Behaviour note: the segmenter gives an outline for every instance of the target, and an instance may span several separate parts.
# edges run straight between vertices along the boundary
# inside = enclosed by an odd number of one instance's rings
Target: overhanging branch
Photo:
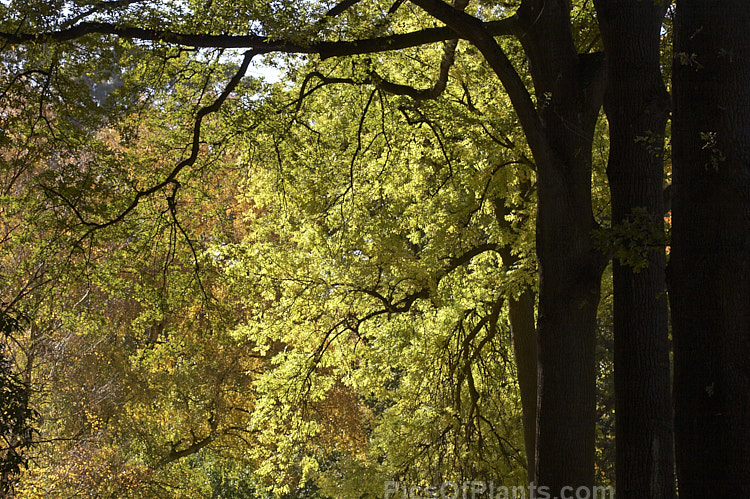
[[[482,53],[485,59],[501,81],[513,105],[526,136],[530,147],[535,156],[549,155],[549,147],[543,125],[532,99],[526,87],[505,53],[493,38],[493,34],[486,30],[486,23],[447,4],[441,0],[410,0],[432,16],[441,21],[454,30],[459,36],[468,40]],[[510,29],[518,28],[515,15],[503,21],[508,21]],[[521,33],[512,32],[518,36]]]
[[[99,22],[84,22],[67,29],[38,33],[20,32],[14,33],[0,32],[0,38],[12,44],[55,43],[77,40],[88,35],[111,35],[123,38],[165,43],[200,48],[226,48],[251,49],[260,54],[273,52],[319,54],[322,58],[392,51],[443,41],[464,36],[449,27],[428,28],[414,32],[350,41],[328,41],[312,42],[307,44],[281,39],[273,39],[257,35],[222,35],[183,33],[166,30],[157,30]],[[506,19],[481,23],[485,31],[493,36],[508,35],[515,33],[515,18],[511,17]]]
[[[329,17],[334,17],[339,15],[357,3],[358,3],[362,0],[342,0],[342,1],[329,10],[325,15]]]

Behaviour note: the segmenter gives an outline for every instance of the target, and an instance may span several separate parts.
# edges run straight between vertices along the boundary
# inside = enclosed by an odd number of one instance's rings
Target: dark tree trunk
[[[564,2],[548,2],[544,5],[527,4],[518,13],[528,37],[522,39],[529,56],[540,113],[545,127],[548,151],[536,151],[538,188],[537,251],[539,267],[539,303],[537,327],[539,352],[536,476],[538,485],[546,487],[553,496],[559,495],[563,487],[593,486],[593,475],[595,426],[595,322],[601,275],[601,259],[592,246],[591,235],[595,227],[590,198],[591,148],[594,126],[600,102],[595,101],[596,92],[587,95],[587,69],[575,50],[570,33],[569,13]]]
[[[528,482],[535,483],[536,427],[537,408],[538,354],[536,326],[535,307],[536,295],[531,289],[526,289],[517,297],[508,297],[508,313],[515,358],[522,409],[522,417],[527,464]],[[498,198],[494,201],[496,217],[499,225],[507,230],[511,230],[511,225],[506,218],[512,211],[510,207],[506,206],[504,199]],[[499,251],[504,267],[508,269],[518,262],[519,258],[513,254],[513,248],[511,244],[505,244]],[[526,188],[531,189],[530,183]]]
[[[526,290],[516,299],[509,299],[509,320],[518,375],[519,390],[521,398],[525,448],[527,457],[528,482],[535,482],[536,417],[537,393],[537,340],[535,318],[535,295],[531,290]]]
[[[572,39],[569,6],[565,1],[523,2],[518,14],[522,35],[520,39],[529,58],[539,114],[545,130],[545,147],[532,147],[537,165],[538,208],[536,241],[539,270],[539,298],[537,328],[539,352],[536,473],[537,484],[553,496],[560,496],[563,487],[592,487],[594,482],[595,414],[595,327],[604,257],[593,247],[591,235],[596,226],[591,206],[591,151],[594,128],[601,103],[603,84],[602,60],[595,57],[578,55]]]
[[[594,350],[595,344],[594,327],[599,288],[597,268],[585,266],[585,259],[553,267],[540,256],[540,265],[547,268],[541,272],[538,329],[539,343],[539,369],[536,472],[537,485],[546,489],[554,497],[559,497],[563,487],[590,487],[594,484],[595,406],[595,372]]]
[[[669,279],[675,349],[675,437],[679,489],[681,498],[732,497],[750,497],[750,35],[750,8],[746,0],[678,0],[675,33],[673,148],[673,232]]]
[[[645,269],[637,270],[616,258],[613,264],[614,298],[614,346],[616,418],[616,472],[617,494],[619,498],[670,498],[675,496],[668,320],[665,274],[665,249],[656,246],[647,252]],[[663,231],[663,152],[665,128],[669,110],[669,97],[663,83],[660,66],[660,48],[661,28],[667,5],[639,0],[597,0],[596,6],[608,64],[608,81],[604,104],[610,127],[610,153],[607,173],[611,192],[612,220],[614,228],[626,221],[643,224],[641,230],[646,234]]]
[[[591,487],[594,481],[595,411],[595,322],[600,288],[601,266],[591,243],[590,236],[595,226],[588,197],[590,172],[584,159],[590,152],[586,144],[569,137],[570,141],[580,147],[580,158],[538,167],[537,249],[539,270],[539,302],[537,328],[539,353],[536,475],[537,483],[553,496],[559,497],[563,487]]]

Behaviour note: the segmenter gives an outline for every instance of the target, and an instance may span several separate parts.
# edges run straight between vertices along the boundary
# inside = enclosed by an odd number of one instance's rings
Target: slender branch
[[[446,87],[450,69],[454,62],[458,39],[451,39],[446,42],[443,56],[441,60],[438,77],[435,83],[431,88],[425,89],[419,89],[406,85],[390,82],[382,78],[373,71],[371,74],[371,78],[378,88],[389,93],[401,95],[406,95],[417,101],[424,100],[434,99],[441,95]]]
[[[389,93],[409,95],[416,100],[424,100],[436,98],[444,92],[447,84],[450,69],[453,65],[455,61],[455,55],[458,43],[458,37],[445,41],[444,52],[440,64],[437,80],[431,88],[423,90],[404,85],[396,84],[379,79],[379,87]],[[463,11],[468,4],[468,0],[454,0],[453,4],[456,9]]]
[[[67,28],[74,25],[83,19],[94,14],[110,10],[114,10],[122,7],[126,7],[132,4],[141,2],[145,0],[112,0],[110,1],[103,1],[96,4],[88,10],[77,15],[73,18],[65,22],[64,27]]]
[[[177,177],[184,168],[194,164],[198,157],[200,146],[200,138],[202,121],[204,117],[219,110],[225,101],[238,85],[244,76],[252,59],[258,53],[251,50],[245,53],[244,58],[238,70],[222,92],[213,103],[200,109],[196,116],[194,125],[191,152],[189,156],[178,163],[167,176],[166,178],[149,188],[138,192],[129,205],[115,217],[104,223],[82,222],[92,228],[81,239],[87,237],[93,230],[106,228],[121,221],[138,206],[141,200],[171,184],[176,184]]]
[[[372,317],[386,313],[403,313],[409,311],[414,302],[419,299],[425,299],[429,297],[429,288],[425,287],[415,292],[408,294],[395,303],[373,288],[354,288],[353,291],[361,292],[377,299],[384,304],[385,309],[376,312],[361,320],[367,320]],[[498,251],[499,246],[495,244],[484,244],[473,248],[461,255],[450,259],[448,263],[436,277],[438,282],[443,278],[458,268],[468,263],[475,257],[487,251]]]
[[[193,442],[187,447],[178,451],[177,449],[183,440],[181,439],[176,442],[170,442],[171,449],[161,462],[160,465],[165,465],[195,453],[212,443],[217,437],[218,422],[212,413],[208,419],[209,427],[209,431],[208,435],[200,440],[197,440],[193,431],[190,431]]]
[[[487,244],[479,245],[469,250],[465,253],[457,257],[451,259],[448,265],[444,270],[444,272],[449,273],[461,266],[463,266],[475,257],[487,251],[499,251],[500,245],[489,243]]]
[[[295,115],[302,106],[303,99],[325,85],[336,84],[347,84],[351,85],[362,84],[369,84],[373,85],[378,89],[391,94],[402,95],[406,95],[417,101],[431,99],[436,97],[445,89],[445,81],[441,86],[439,82],[433,87],[429,89],[419,89],[406,85],[390,82],[384,79],[375,71],[371,71],[368,76],[361,80],[356,80],[352,78],[328,77],[317,71],[314,71],[307,74],[301,86],[300,97],[298,98],[295,110]],[[310,82],[314,78],[320,80],[321,84],[314,87],[309,90],[307,88]],[[447,69],[445,79],[447,82]]]
[[[295,106],[294,115],[298,114],[305,98],[307,97],[323,86],[331,84],[356,84],[357,82],[350,78],[341,78],[329,77],[324,75],[318,71],[314,71],[307,74],[300,87],[300,94]],[[307,88],[313,78],[317,78],[322,82],[320,85],[316,86],[309,90]]]
[[[388,11],[388,15],[391,15],[395,13],[403,3],[404,0],[396,0],[389,9]]]
[[[362,0],[342,0],[342,1],[329,10],[326,14],[327,17],[333,17],[337,16],[347,10],[347,9],[360,2]]]
[[[198,254],[192,241],[184,228],[177,218],[177,207],[175,199],[176,194],[181,185],[176,179],[173,183],[174,186],[173,191],[168,198],[168,204],[169,210],[172,220],[183,236],[192,254],[194,266],[194,275],[203,296],[209,302],[209,296],[203,284],[200,271],[201,269]]]
[[[45,79],[49,79],[51,76],[50,72],[42,70],[33,69],[21,72],[20,72],[12,76],[12,77],[5,87],[5,88],[0,94],[0,101],[5,100],[9,92],[14,85],[21,79],[35,74],[39,74],[45,76]]]

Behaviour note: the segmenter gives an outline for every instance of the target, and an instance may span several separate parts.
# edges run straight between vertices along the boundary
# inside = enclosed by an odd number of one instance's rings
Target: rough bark
[[[669,498],[675,496],[671,386],[665,268],[665,249],[656,245],[647,252],[645,269],[637,270],[616,258],[613,264],[614,304],[614,342],[616,418],[616,472],[617,494],[618,498]],[[637,0],[597,0],[596,6],[608,64],[608,81],[604,104],[610,128],[610,153],[607,173],[611,192],[612,222],[615,227],[629,219],[647,225],[641,228],[646,234],[663,230],[663,158],[664,136],[669,106],[669,98],[662,79],[660,64],[660,31],[667,5]]]
[[[669,275],[670,298],[672,306],[674,348],[675,438],[679,489],[681,498],[728,497],[750,497],[750,36],[750,10],[745,0],[678,0],[675,34],[673,145],[673,233]]]

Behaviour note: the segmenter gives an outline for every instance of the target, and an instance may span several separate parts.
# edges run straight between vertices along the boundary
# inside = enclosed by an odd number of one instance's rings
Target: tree
[[[596,4],[608,66],[608,82],[604,105],[610,128],[610,149],[608,173],[611,196],[613,231],[620,240],[615,244],[639,249],[628,260],[617,250],[614,263],[614,352],[615,370],[617,475],[618,497],[674,497],[674,472],[668,320],[665,275],[665,253],[659,235],[663,233],[664,136],[669,110],[669,99],[661,74],[660,47],[662,23],[667,7],[666,3],[655,2],[598,0]]]
[[[539,388],[537,415],[536,480],[556,496],[565,486],[593,486],[595,410],[595,323],[601,277],[605,260],[592,243],[592,233],[596,227],[591,204],[591,151],[594,130],[604,89],[603,59],[590,54],[578,55],[570,25],[570,6],[565,2],[523,2],[516,15],[518,33],[529,61],[537,102],[535,107],[517,74],[500,48],[474,19],[457,14],[440,2],[416,2],[475,44],[503,83],[517,112],[537,166],[538,209],[537,214],[537,255],[539,267],[539,303],[537,327],[539,346]]]
[[[497,107],[495,82],[474,91],[487,73],[466,56],[456,61],[454,74],[464,85],[449,85],[441,99],[414,103],[409,97],[391,96],[332,76],[356,69],[362,62],[314,61],[294,69],[303,83],[311,70],[331,76],[318,88],[318,75],[306,86],[281,95],[282,100],[306,95],[297,113],[291,105],[280,121],[265,124],[242,145],[250,172],[245,192],[262,214],[250,224],[253,236],[242,246],[222,248],[240,285],[269,289],[269,302],[247,303],[257,320],[247,326],[249,336],[284,342],[296,351],[278,355],[278,373],[269,372],[262,394],[272,409],[264,418],[307,418],[326,382],[345,384],[359,395],[370,431],[369,458],[363,462],[360,454],[340,448],[338,458],[321,461],[321,472],[340,477],[338,487],[372,487],[380,475],[408,480],[458,480],[494,477],[519,484],[520,436],[517,395],[507,376],[510,368],[504,303],[528,287],[533,270],[532,207],[522,200],[531,193],[515,177],[531,175],[521,147],[509,147],[520,139],[518,131],[503,129],[509,112]],[[398,76],[403,58],[394,57],[379,62],[379,76]],[[282,421],[273,428],[301,447],[300,435]],[[493,205],[511,200],[518,208],[497,215]],[[496,253],[501,243],[513,248],[513,254],[499,263]],[[302,386],[309,370],[313,383],[304,390],[282,390],[280,386]],[[310,394],[311,403],[301,404],[299,392]],[[279,405],[279,393],[293,398]],[[317,455],[330,455],[329,449],[319,448]]]
[[[750,99],[750,39],[747,35],[750,17],[746,4],[740,1],[686,1],[677,1],[673,79],[673,224],[669,276],[674,342],[675,441],[680,497],[691,498],[711,496],[744,497],[750,495],[750,311],[748,305],[750,298],[750,178],[747,159],[750,152],[750,129],[748,122]]]
[[[188,150],[171,167],[160,164],[155,174],[127,179],[130,196],[116,196],[109,211],[84,210],[64,187],[48,191],[86,237],[128,219],[149,199],[162,194],[168,210],[172,211],[182,180],[197,169],[203,138],[201,131],[207,117],[224,109],[254,57],[271,52],[317,54],[324,58],[350,56],[361,63],[351,77],[331,73],[338,82],[369,85],[376,90],[404,93],[418,100],[443,92],[454,58],[457,41],[446,42],[437,84],[429,91],[383,80],[375,69],[383,61],[355,59],[356,55],[408,49],[458,37],[467,39],[482,55],[504,87],[516,112],[534,160],[538,201],[536,243],[539,272],[538,314],[539,362],[536,455],[537,481],[556,495],[565,486],[593,486],[595,403],[595,326],[601,276],[607,259],[594,244],[592,234],[598,226],[593,215],[591,187],[592,142],[605,87],[605,67],[595,39],[580,40],[570,20],[573,8],[590,21],[590,9],[562,1],[523,0],[513,14],[513,6],[480,3],[467,15],[464,1],[450,5],[436,0],[413,0],[428,16],[415,9],[404,16],[402,2],[379,5],[347,0],[327,10],[317,3],[179,4],[170,9],[133,2],[72,7],[62,17],[48,4],[2,7],[10,13],[0,35],[9,43],[25,48],[11,70],[11,87],[17,75],[36,75],[36,63],[52,56],[35,52],[39,46],[76,51],[109,34],[124,40],[146,40],[155,54],[164,53],[164,60],[189,61],[182,52],[197,49],[193,64],[206,55],[200,48],[248,49],[224,88],[209,105],[203,102],[205,92],[175,91],[176,102],[163,97],[151,101],[156,108],[173,110],[180,119],[168,122],[174,129],[188,128]],[[660,211],[648,193],[643,200],[618,180],[615,223],[625,221],[643,203],[650,218]],[[636,345],[655,343],[659,353],[654,376],[660,392],[655,401],[663,406],[664,341],[647,333],[624,345],[624,367]],[[411,288],[401,302],[366,288],[388,311],[408,309],[419,299],[431,298],[430,286]],[[618,162],[630,153],[636,154],[649,175],[648,192],[656,185],[657,162],[628,146],[633,134],[624,134],[623,155],[612,160],[613,181],[623,170]],[[660,256],[653,251],[644,282],[645,293],[658,302]],[[55,79],[48,77],[35,87],[42,102],[50,102],[47,87],[55,89],[55,107],[63,115],[68,104]],[[136,65],[148,80],[143,86],[144,95],[172,88],[173,83]],[[652,44],[659,25],[658,9],[652,10],[645,38],[651,43],[647,60],[652,62],[659,49]],[[521,292],[510,303],[523,303],[528,324],[532,301]],[[635,279],[628,269],[618,269],[624,289]],[[471,261],[472,251],[447,255],[450,261]],[[663,298],[652,329],[663,328]],[[47,73],[59,75],[60,60],[53,60]],[[214,88],[220,78],[206,77],[204,90]],[[613,111],[611,118],[615,129],[624,118]],[[621,60],[615,44],[608,44],[611,57]],[[373,91],[364,107],[362,121],[377,92]],[[658,80],[658,68],[648,68],[649,79]],[[664,117],[656,117],[652,131],[657,134]],[[632,295],[622,292],[623,314]],[[613,85],[609,101],[613,110],[617,96]],[[435,19],[448,27],[424,27]],[[642,96],[627,95],[628,102],[642,101]],[[510,41],[496,42],[497,35],[507,35]],[[477,319],[470,331],[489,319]],[[473,359],[467,348],[458,353]],[[478,337],[472,331],[466,346]],[[179,81],[183,72],[170,73]],[[468,369],[461,379],[470,378]]]
[[[222,300],[224,286],[204,249],[216,238],[228,241],[241,234],[227,213],[235,184],[231,168],[224,169],[218,185],[208,188],[198,181],[179,189],[176,185],[142,202],[137,210],[114,226],[94,231],[84,223],[111,218],[120,193],[141,182],[149,184],[183,147],[182,138],[172,134],[184,118],[172,108],[142,104],[142,77],[136,64],[122,69],[126,85],[91,110],[89,82],[79,76],[108,79],[106,57],[84,68],[59,57],[49,72],[3,75],[3,127],[2,176],[2,301],[23,311],[24,333],[15,335],[32,404],[42,415],[31,469],[22,475],[18,495],[66,495],[84,488],[100,495],[133,496],[160,496],[159,488],[168,485],[174,495],[194,496],[208,483],[189,470],[190,458],[211,444],[234,448],[249,435],[246,422],[251,402],[251,373],[264,360],[248,353],[247,345],[228,336],[232,323],[243,319],[232,301]],[[208,75],[166,65],[150,84],[158,89],[159,76],[169,79],[171,90],[187,99],[211,79],[212,67],[203,59]],[[204,176],[226,153],[224,132],[203,134],[213,154],[203,153],[197,166]],[[38,99],[35,106],[15,105],[13,100]],[[252,468],[246,455],[234,455],[236,461]],[[60,89],[66,105],[54,102]],[[55,90],[39,98],[46,84]],[[115,50],[109,55],[118,61],[122,53]],[[15,62],[10,55],[2,60],[10,66]],[[131,99],[133,78],[139,83]],[[13,56],[30,56],[19,49]],[[137,108],[135,120],[129,106]],[[212,89],[205,98],[216,97]]]

